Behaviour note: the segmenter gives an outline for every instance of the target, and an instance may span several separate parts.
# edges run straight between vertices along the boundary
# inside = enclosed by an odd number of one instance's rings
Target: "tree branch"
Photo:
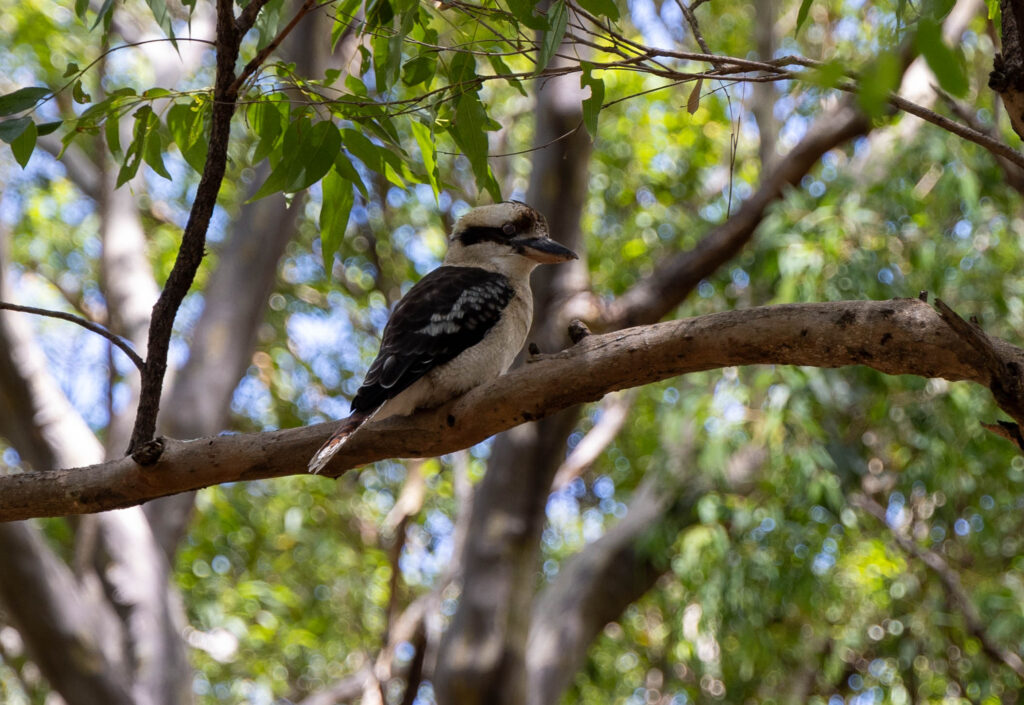
[[[142,359],[125,340],[98,324],[73,314],[45,309],[18,305],[0,301],[0,309],[29,313],[63,320],[72,322],[105,338],[125,353],[140,371],[143,371],[145,363]]]
[[[216,74],[208,154],[174,265],[162,292],[153,309],[147,345],[147,359],[143,373],[138,410],[129,448],[130,453],[154,437],[159,408],[173,323],[182,301],[190,288],[205,253],[206,234],[226,168],[231,119],[235,110],[237,93],[232,87],[241,38],[232,13],[233,0],[218,0],[216,31]]]
[[[471,446],[502,430],[552,414],[577,403],[597,400],[611,391],[647,384],[686,373],[738,365],[779,364],[827,367],[865,365],[888,374],[903,374],[971,381],[988,387],[992,377],[972,346],[956,336],[932,308],[917,298],[770,306],[707,315],[587,337],[575,346],[512,371],[439,408],[369,424],[352,437],[325,474],[336,477],[348,469],[386,458],[436,456]],[[134,505],[154,498],[226,482],[305,474],[306,460],[334,429],[335,422],[310,427],[261,433],[221,436],[189,441],[165,440],[166,449],[157,463],[142,468],[129,457],[84,468],[37,472],[0,477],[0,520],[84,513]],[[1024,350],[1000,340],[990,339],[994,349],[1007,364],[1024,364]]]
[[[611,303],[602,317],[603,326],[608,330],[660,320],[676,307],[704,278],[734,256],[750,240],[763,218],[765,210],[784,193],[787,186],[796,186],[826,152],[851,139],[868,131],[870,124],[860,111],[847,101],[822,116],[799,143],[784,157],[776,161],[777,166],[764,177],[757,191],[746,200],[735,214],[713,229],[691,250],[671,256],[653,272]]]

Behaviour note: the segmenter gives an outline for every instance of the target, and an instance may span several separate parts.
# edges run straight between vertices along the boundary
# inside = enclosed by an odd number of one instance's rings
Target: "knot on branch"
[[[165,443],[163,437],[158,437],[143,444],[135,451],[131,455],[132,459],[141,466],[150,466],[155,464],[161,457],[165,448]]]
[[[568,326],[568,334],[573,344],[577,344],[585,338],[591,335],[591,331],[585,323],[579,319],[573,319]]]

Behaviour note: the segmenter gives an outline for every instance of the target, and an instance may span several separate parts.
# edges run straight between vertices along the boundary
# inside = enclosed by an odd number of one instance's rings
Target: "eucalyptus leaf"
[[[334,256],[344,238],[354,200],[353,184],[333,168],[324,176],[322,184],[322,202],[320,216],[320,229],[322,254],[325,271],[331,272]]]
[[[52,91],[46,87],[26,87],[4,95],[0,95],[0,117],[15,114],[33,108],[40,99],[51,94]]]
[[[35,124],[30,121],[24,130],[11,143],[11,149],[16,161],[22,168],[26,167],[31,156],[35,148],[37,140],[37,129]]]

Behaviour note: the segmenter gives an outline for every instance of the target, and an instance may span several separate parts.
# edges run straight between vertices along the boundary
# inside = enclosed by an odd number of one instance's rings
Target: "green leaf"
[[[160,154],[162,150],[162,141],[159,134],[159,119],[153,111],[151,107],[147,105],[136,111],[132,142],[126,150],[123,162],[116,181],[116,187],[120,187],[135,176],[140,165],[144,161],[159,174],[169,179],[171,177],[163,166]]]
[[[133,139],[125,153],[123,161],[118,173],[116,184],[118,188],[125,183],[133,178],[137,173],[138,169],[141,164],[145,138],[144,133],[139,134],[139,120],[136,116],[135,133]]]
[[[257,50],[262,49],[268,46],[279,33],[284,15],[283,10],[283,0],[270,0],[261,10],[257,17],[254,27],[257,33]]]
[[[308,119],[304,118],[293,123],[285,133],[280,159],[265,182],[250,201],[254,201],[279,191],[293,193],[306,188],[322,178],[328,171],[336,159],[341,148],[341,135],[332,121],[322,121],[311,125]]]
[[[258,163],[267,157],[275,147],[284,131],[284,126],[287,121],[287,116],[283,114],[282,109],[287,107],[282,102],[276,101],[259,101],[249,107],[247,114],[255,132],[260,137],[253,155],[253,162]]]
[[[580,62],[583,70],[581,74],[581,88],[590,87],[590,96],[582,101],[583,117],[586,128],[592,138],[597,138],[598,117],[603,105],[605,92],[605,87],[603,79],[594,77],[592,73],[593,65],[588,62]]]
[[[20,135],[11,142],[11,150],[17,162],[24,170],[34,150],[37,139],[37,129],[34,123],[30,121],[26,128],[22,131]]]
[[[331,273],[334,256],[344,238],[354,198],[352,183],[335,170],[331,170],[324,176],[322,186],[322,204],[320,216],[321,246],[325,271]]]
[[[120,159],[122,155],[122,150],[120,142],[120,125],[119,120],[115,117],[109,117],[104,124],[104,129],[108,150],[115,159]]]
[[[366,7],[366,25],[367,29],[374,29],[389,26],[394,18],[394,9],[389,0],[374,0]]]
[[[351,129],[342,130],[343,142],[347,150],[356,157],[369,169],[378,173],[383,173],[384,156],[380,152],[387,151],[375,144],[359,132]]]
[[[547,17],[549,25],[543,36],[541,48],[537,58],[536,71],[540,72],[547,68],[562,42],[566,31],[568,15],[568,10],[564,0],[556,0],[549,8]]]
[[[348,156],[344,151],[340,151],[334,163],[334,169],[348,181],[356,186],[359,190],[364,199],[369,199],[368,191],[360,176]]]
[[[539,30],[545,30],[548,26],[548,22],[546,18],[535,14],[537,4],[535,0],[508,0],[508,6],[514,17],[522,24],[532,29]]]
[[[449,83],[455,86],[460,86],[464,84],[466,89],[476,90],[477,87],[468,85],[476,81],[475,59],[473,55],[469,53],[458,53],[451,61],[448,70],[448,75]]]
[[[846,64],[844,61],[834,59],[823,63],[806,73],[807,80],[816,85],[826,88],[835,88],[845,76]]]
[[[332,26],[331,35],[331,44],[332,52],[336,47],[338,42],[349,27],[355,22],[358,9],[362,5],[362,0],[345,0],[336,7],[334,22]]]
[[[0,140],[7,143],[13,142],[17,137],[21,135],[32,122],[28,116],[15,119],[0,121]]]
[[[589,12],[599,17],[604,16],[612,20],[613,22],[618,21],[620,16],[618,8],[614,0],[580,0],[580,5]]]
[[[63,123],[63,120],[51,121],[53,122],[42,123],[37,125],[37,131],[39,136],[42,136],[50,134],[57,130]]]
[[[374,37],[372,41],[374,61],[374,72],[377,90],[384,93],[397,82],[401,67],[401,35],[392,30]]]
[[[863,70],[860,80],[858,97],[861,107],[872,117],[879,117],[886,112],[890,93],[898,86],[900,75],[900,65],[898,56],[893,52],[882,52]]]
[[[808,16],[812,0],[802,0],[798,11],[795,29],[794,32],[794,37],[798,36],[800,31]]]
[[[166,179],[171,180],[171,176],[163,164],[162,155],[164,148],[164,141],[160,132],[158,119],[154,114],[153,119],[154,123],[148,133],[144,145],[143,158],[146,164],[150,166],[155,172]]]
[[[488,163],[488,141],[485,129],[488,120],[482,104],[475,93],[464,93],[458,100],[455,117],[450,126],[449,130],[457,144],[469,160],[474,172],[478,186],[489,193],[496,202],[501,200],[500,188],[495,179]]]
[[[95,30],[98,25],[106,20],[112,9],[114,0],[104,0],[103,4],[97,14],[96,20],[90,29],[90,31]],[[82,16],[84,17],[84,12]]]
[[[72,95],[73,99],[76,103],[83,104],[89,103],[91,100],[91,96],[83,89],[81,80],[78,80],[73,83],[72,90]]]
[[[354,95],[360,97],[368,97],[368,91],[362,80],[358,77],[350,74],[345,78],[345,87]]]
[[[73,62],[69,62],[65,71],[63,75],[64,78],[68,78],[77,74],[80,70],[77,64]]]
[[[942,89],[957,97],[963,97],[967,92],[969,85],[962,55],[947,45],[943,39],[940,22],[924,16],[919,23],[916,41],[918,49],[935,75]]]
[[[435,197],[435,202],[439,198],[440,188],[438,171],[436,159],[436,145],[430,127],[414,119],[411,123],[411,131],[420,151],[420,156]]]
[[[411,87],[423,84],[425,90],[429,89],[432,80],[436,73],[437,67],[437,61],[435,53],[426,53],[413,58],[406,62],[402,68],[402,80],[404,84]]]
[[[75,0],[75,12],[76,16],[83,20],[85,19],[86,15],[89,5],[89,0]]]
[[[7,116],[33,108],[40,99],[51,94],[51,90],[46,87],[25,87],[8,94],[0,95],[0,116]]]
[[[172,23],[172,17],[167,9],[166,0],[146,0],[146,3],[149,7],[156,23],[170,40],[172,45],[177,51],[177,45]]]
[[[500,55],[496,54],[488,54],[487,58],[493,69],[496,74],[510,76],[513,72],[504,61]],[[507,79],[508,84],[517,90],[524,97],[528,96],[520,80],[512,79]]]

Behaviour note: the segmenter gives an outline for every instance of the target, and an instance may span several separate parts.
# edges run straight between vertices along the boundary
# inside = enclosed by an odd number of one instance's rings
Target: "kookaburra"
[[[422,278],[397,304],[384,329],[380,350],[352,402],[350,414],[310,461],[309,470],[317,474],[366,420],[411,413],[418,409],[435,407],[505,372],[521,349],[531,324],[533,304],[529,278],[537,264],[565,262],[577,258],[575,253],[550,238],[544,216],[524,203],[512,201],[472,209],[458,220],[449,241],[449,248],[442,265]]]

